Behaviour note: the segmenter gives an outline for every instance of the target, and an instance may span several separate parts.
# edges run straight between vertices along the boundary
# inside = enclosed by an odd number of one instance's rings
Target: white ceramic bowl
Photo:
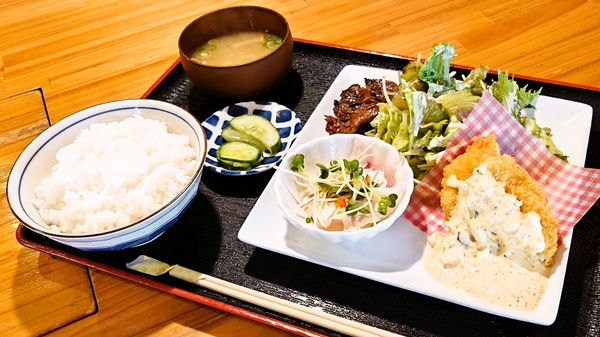
[[[362,143],[365,147],[374,142],[368,151],[376,154],[372,162],[373,167],[379,168],[384,166],[391,171],[396,182],[393,186],[393,192],[398,195],[397,206],[391,215],[374,226],[349,232],[343,231],[327,231],[308,224],[304,218],[295,214],[296,202],[294,196],[299,192],[293,175],[280,170],[276,171],[274,187],[277,203],[291,224],[314,237],[320,238],[333,243],[344,242],[353,242],[369,239],[388,228],[402,215],[408,204],[413,190],[413,173],[405,158],[398,155],[397,150],[392,146],[376,138],[355,134],[338,134],[315,139],[294,148],[283,158],[278,167],[289,170],[293,159],[296,154],[304,154],[305,170],[313,177],[318,170],[316,163],[328,164],[332,159],[352,159],[353,150],[356,142]]]
[[[176,222],[182,213],[194,198],[199,186],[207,148],[205,133],[197,119],[185,110],[166,102],[144,99],[135,99],[110,102],[85,109],[69,116],[48,128],[37,137],[24,149],[11,169],[7,184],[7,198],[12,212],[24,226],[53,240],[86,251],[119,250],[143,244],[156,238]],[[51,176],[52,168],[57,162],[55,156],[59,149],[73,142],[81,130],[93,123],[106,123],[124,120],[135,115],[165,122],[169,132],[188,135],[191,147],[196,151],[197,163],[193,174],[181,192],[170,202],[155,212],[138,221],[117,229],[93,234],[68,234],[53,232],[41,219],[37,210],[30,201],[34,198],[34,188],[46,177]]]

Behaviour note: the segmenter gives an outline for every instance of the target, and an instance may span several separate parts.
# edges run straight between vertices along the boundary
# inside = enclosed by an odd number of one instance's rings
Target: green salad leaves
[[[327,223],[326,219],[336,216],[326,211],[328,203],[341,211],[337,214],[342,214],[352,217],[358,214],[371,214],[375,209],[381,216],[386,216],[389,210],[395,208],[399,196],[394,193],[384,195],[380,189],[380,183],[374,181],[373,172],[369,174],[360,164],[359,159],[351,159],[331,160],[328,165],[320,163],[315,163],[319,170],[318,176],[312,176],[305,169],[305,154],[297,154],[292,158],[290,168],[291,172],[297,173],[302,182],[301,186],[308,187],[303,194],[307,202],[299,203],[313,214],[305,218],[306,223]],[[373,217],[373,225],[377,218]]]
[[[378,103],[379,114],[371,123],[372,128],[366,135],[379,138],[393,145],[401,155],[406,157],[413,170],[415,179],[420,180],[435,164],[436,160],[487,89],[510,112],[515,119],[536,137],[554,154],[566,161],[567,158],[555,145],[551,138],[551,130],[539,126],[534,118],[525,114],[525,109],[535,109],[535,101],[541,92],[541,87],[538,91],[529,90],[527,86],[519,87],[516,81],[507,74],[498,70],[497,79],[492,79],[490,85],[486,81],[490,66],[481,66],[474,69],[465,78],[457,79],[451,71],[451,59],[456,55],[453,47],[447,43],[443,42],[433,46],[426,60],[422,63],[418,60],[409,62],[399,73],[399,93],[384,92],[386,103]]]

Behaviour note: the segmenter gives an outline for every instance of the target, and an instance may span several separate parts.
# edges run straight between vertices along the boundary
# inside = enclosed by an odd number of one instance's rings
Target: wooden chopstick
[[[394,333],[360,323],[337,316],[321,311],[314,310],[304,306],[273,296],[228,282],[202,273],[201,278],[194,283],[203,287],[259,306],[268,309],[338,332],[353,336],[400,336]]]
[[[397,337],[397,334],[350,320],[321,311],[315,310],[299,304],[244,287],[230,282],[177,265],[170,265],[143,255],[127,264],[127,268],[154,276],[162,275],[168,272],[170,276],[180,279],[231,297],[292,317],[338,332],[353,336],[372,336]]]

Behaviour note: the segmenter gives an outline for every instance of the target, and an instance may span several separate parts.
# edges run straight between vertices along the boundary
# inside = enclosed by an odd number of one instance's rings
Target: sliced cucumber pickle
[[[259,115],[253,115],[249,114],[236,117],[230,120],[230,125],[233,129],[256,139],[262,143],[267,152],[274,154],[280,151],[282,146],[280,135],[276,127],[267,119]]]
[[[263,158],[263,151],[257,146],[252,143],[241,141],[224,142],[217,150],[216,154],[218,162],[224,167],[228,169],[239,170],[247,170],[257,166],[260,164]]]
[[[259,140],[254,137],[242,132],[235,130],[230,126],[223,129],[221,133],[221,137],[227,142],[242,141],[251,143],[259,147],[263,151],[267,151],[267,147]]]

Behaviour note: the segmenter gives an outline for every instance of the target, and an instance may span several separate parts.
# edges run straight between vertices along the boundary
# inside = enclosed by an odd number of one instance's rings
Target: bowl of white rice
[[[38,136],[24,149],[11,169],[7,183],[7,199],[13,213],[25,227],[63,244],[87,251],[121,250],[150,242],[174,225],[196,195],[200,182],[207,149],[206,136],[197,119],[187,111],[169,103],[146,99],[135,99],[111,102],[91,107],[69,116],[53,125]]]

